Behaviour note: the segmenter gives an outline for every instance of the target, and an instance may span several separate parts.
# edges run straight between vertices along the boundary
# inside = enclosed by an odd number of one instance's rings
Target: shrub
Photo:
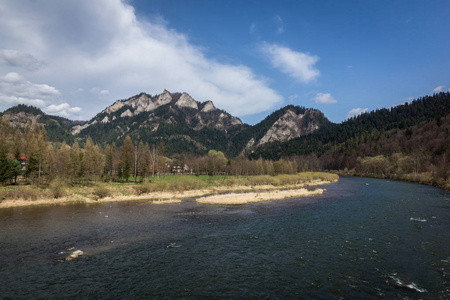
[[[153,187],[155,191],[163,191],[167,189],[168,185],[169,184],[165,181],[157,181],[153,183]]]
[[[149,193],[153,191],[154,189],[153,185],[149,183],[143,183],[145,184],[141,184],[134,186],[135,191],[137,195],[141,195]]]
[[[445,183],[444,187],[447,193],[450,193],[450,180],[448,177],[445,182]]]
[[[111,192],[107,186],[103,185],[98,185],[94,187],[93,194],[94,195],[99,198],[103,198],[107,197],[111,195]]]
[[[52,197],[57,198],[63,197],[65,195],[66,189],[65,184],[63,181],[59,180],[53,180],[50,185],[49,187],[49,191]]]

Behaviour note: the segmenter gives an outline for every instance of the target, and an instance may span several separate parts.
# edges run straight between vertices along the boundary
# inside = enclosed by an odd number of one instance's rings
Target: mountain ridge
[[[65,142],[71,142],[76,139],[80,141],[85,140],[89,135],[97,144],[114,143],[121,144],[126,135],[130,135],[136,140],[140,140],[153,144],[165,143],[169,154],[188,152],[203,154],[212,149],[220,150],[233,156],[250,152],[262,145],[276,141],[283,142],[315,131],[322,126],[330,123],[320,111],[297,106],[289,105],[277,110],[259,123],[252,126],[244,123],[238,118],[221,109],[215,107],[213,101],[198,102],[185,92],[181,93],[173,93],[165,90],[160,94],[153,96],[143,92],[128,98],[116,101],[89,120],[83,123],[72,121],[59,117],[47,115],[38,109],[28,109],[34,111],[36,119],[44,118],[52,120],[53,128],[49,136],[55,137],[59,134],[65,134]],[[27,110],[25,106],[12,110],[18,114],[20,109]],[[48,123],[41,123],[47,127]],[[29,118],[24,115],[23,119]]]

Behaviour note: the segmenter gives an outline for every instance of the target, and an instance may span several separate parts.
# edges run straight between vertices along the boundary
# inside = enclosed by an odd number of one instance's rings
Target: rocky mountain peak
[[[172,100],[172,94],[168,91],[165,89],[162,94],[161,93],[157,99],[156,98],[155,105],[156,107],[161,106],[167,104],[169,104]]]
[[[284,115],[278,119],[260,140],[257,145],[261,145],[267,143],[278,141],[284,141],[300,136],[301,132],[301,126],[298,126],[301,119],[305,116],[302,114],[297,114],[291,110],[289,108]]]
[[[207,112],[212,111],[216,109],[212,101],[210,100],[206,102],[203,107],[201,111],[202,112]]]
[[[183,93],[179,99],[175,104],[176,106],[181,107],[185,107],[192,108],[198,110],[198,105],[196,101],[189,95],[187,93]]]
[[[115,112],[124,106],[126,104],[123,101],[117,100],[114,104],[108,107],[104,110],[101,112],[104,112],[108,114],[114,113]]]
[[[294,106],[290,105],[283,108],[274,113],[261,123],[261,124],[265,123],[267,127],[263,136],[255,140],[250,140],[245,149],[248,149],[260,146],[268,143],[277,142],[283,142],[306,135],[310,134],[319,129],[323,125],[329,122],[320,111],[312,109],[306,109],[302,107]]]
[[[138,114],[145,111],[150,111],[155,108],[155,106],[150,96],[145,93],[142,93],[133,99],[130,99],[127,103],[127,105],[131,106],[134,110],[134,115]]]

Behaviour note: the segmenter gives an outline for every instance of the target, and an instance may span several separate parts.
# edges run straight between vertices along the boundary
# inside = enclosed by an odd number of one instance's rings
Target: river
[[[83,299],[90,298],[113,299],[200,299],[211,298],[260,299],[450,299],[450,197],[442,190],[432,187],[394,181],[356,178],[341,178],[338,183],[325,186],[327,190],[323,195],[241,205],[201,205],[189,199],[179,204],[155,205],[144,202],[107,203],[0,209],[0,299]],[[57,261],[69,254],[72,247],[84,251],[84,256],[64,263]],[[166,248],[171,242],[176,247]]]

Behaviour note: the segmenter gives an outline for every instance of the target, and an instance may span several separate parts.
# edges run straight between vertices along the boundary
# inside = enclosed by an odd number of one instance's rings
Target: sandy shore
[[[196,201],[199,203],[210,204],[242,204],[256,202],[275,200],[279,200],[289,198],[307,196],[321,194],[325,191],[322,189],[308,190],[304,188],[299,189],[280,190],[272,191],[257,192],[239,193],[232,193],[220,195],[215,195],[198,198]]]
[[[148,201],[153,204],[176,204],[187,198],[196,198],[201,197],[196,201],[200,203],[217,204],[238,204],[261,201],[276,200],[293,197],[307,196],[321,193],[325,190],[319,189],[308,191],[303,187],[308,186],[319,185],[331,183],[327,181],[315,181],[303,184],[278,186],[268,185],[242,186],[219,186],[208,189],[192,190],[181,192],[173,192],[169,191],[159,192],[154,192],[142,195],[114,195],[99,199],[95,199],[89,196],[83,196],[78,194],[54,199],[50,198],[31,200],[18,199],[10,200],[3,200],[0,204],[0,208],[21,207],[43,205],[53,205],[83,203],[100,203],[111,202],[134,201]]]

